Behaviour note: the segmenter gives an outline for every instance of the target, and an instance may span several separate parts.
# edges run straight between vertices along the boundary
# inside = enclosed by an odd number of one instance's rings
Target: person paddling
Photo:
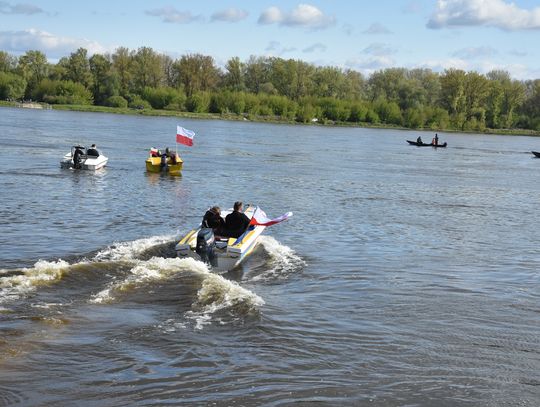
[[[438,139],[438,134],[436,133],[434,138],[433,139],[433,145],[438,146],[438,142],[439,138]]]
[[[422,136],[419,136],[416,141],[418,145],[424,144],[423,143],[421,137]]]

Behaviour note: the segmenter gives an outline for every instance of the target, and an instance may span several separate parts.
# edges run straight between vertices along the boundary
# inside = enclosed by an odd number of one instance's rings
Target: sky
[[[449,67],[486,73],[494,69],[507,70],[516,79],[540,79],[540,0],[408,0],[260,1],[162,0],[152,1],[96,0],[90,1],[44,0],[0,1],[0,50],[21,56],[26,50],[36,49],[45,53],[51,63],[81,47],[86,48],[90,54],[113,52],[119,45],[134,49],[145,45],[176,58],[188,53],[200,53],[212,56],[218,65],[223,67],[229,58],[236,56],[245,61],[252,55],[298,59],[318,65],[327,65],[356,70],[368,75],[377,70],[393,67],[428,68],[441,72]]]

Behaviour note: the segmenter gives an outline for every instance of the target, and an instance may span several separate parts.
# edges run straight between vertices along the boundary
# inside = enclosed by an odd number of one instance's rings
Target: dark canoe
[[[537,157],[540,158],[540,152],[532,151],[532,152],[536,158]]]
[[[414,145],[420,147],[428,147],[442,148],[447,147],[447,143],[446,142],[442,144],[435,145],[430,143],[419,143],[415,141],[407,140],[406,140],[410,145]]]

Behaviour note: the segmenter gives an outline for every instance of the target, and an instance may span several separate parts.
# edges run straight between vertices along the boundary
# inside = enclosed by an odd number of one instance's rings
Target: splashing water
[[[69,270],[70,264],[60,259],[61,260],[51,262],[42,260],[36,262],[32,268],[25,268],[18,270],[0,270],[0,275],[5,275],[0,280],[0,302],[16,299],[31,292],[36,290],[40,286],[51,284],[61,279],[65,273]]]
[[[97,253],[94,258],[95,261],[127,261],[136,260],[139,255],[157,246],[170,242],[174,239],[175,235],[167,235],[163,236],[155,236],[147,238],[144,238],[133,241],[116,243]]]
[[[265,263],[263,272],[258,274],[251,278],[252,281],[269,281],[284,278],[292,274],[300,271],[306,266],[306,262],[301,257],[297,255],[295,251],[289,247],[280,243],[274,238],[270,236],[261,236],[259,241],[265,251],[269,255],[269,259],[265,261]]]

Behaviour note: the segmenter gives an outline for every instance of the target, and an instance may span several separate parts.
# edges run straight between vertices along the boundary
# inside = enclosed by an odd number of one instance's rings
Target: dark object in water
[[[437,148],[443,148],[447,147],[447,143],[445,142],[442,144],[435,145],[431,143],[419,143],[415,141],[407,140],[406,140],[410,145],[414,145],[420,147],[425,147],[429,146]]]
[[[534,154],[535,157],[540,158],[540,152],[532,151],[531,150],[532,154]]]

